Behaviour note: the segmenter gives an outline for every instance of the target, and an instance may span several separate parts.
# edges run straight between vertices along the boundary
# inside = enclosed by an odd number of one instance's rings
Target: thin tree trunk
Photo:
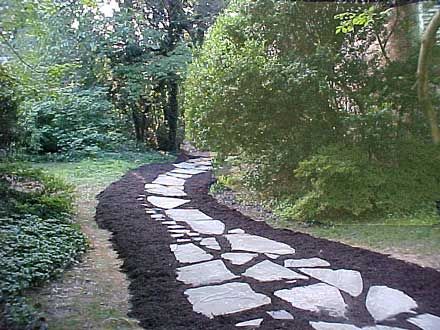
[[[169,82],[169,95],[167,111],[167,116],[169,132],[169,151],[177,151],[177,138],[176,140],[177,133],[178,111],[178,99],[177,101],[178,93],[178,86],[177,81],[174,79]]]
[[[440,11],[439,9],[431,20],[424,33],[422,39],[419,56],[417,73],[418,95],[419,102],[423,110],[427,116],[431,127],[431,133],[434,144],[440,144],[440,131],[438,121],[438,116],[433,106],[429,91],[429,66],[431,62],[432,53],[432,49],[436,41],[436,34],[440,27]]]

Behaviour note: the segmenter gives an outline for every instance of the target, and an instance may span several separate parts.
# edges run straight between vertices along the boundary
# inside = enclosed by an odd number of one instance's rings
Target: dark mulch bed
[[[189,287],[177,281],[175,275],[175,268],[179,266],[169,248],[173,241],[164,227],[158,222],[150,219],[142,205],[145,201],[138,200],[139,195],[145,194],[144,184],[152,181],[160,174],[170,170],[174,167],[169,164],[156,164],[143,166],[128,173],[118,181],[112,184],[98,196],[99,200],[96,215],[96,220],[100,226],[109,230],[113,233],[112,243],[123,260],[123,271],[127,273],[130,281],[129,289],[132,296],[132,309],[131,316],[137,318],[145,329],[165,330],[182,329],[235,329],[234,323],[255,318],[266,317],[260,329],[312,329],[308,324],[309,320],[332,322],[336,320],[325,315],[318,315],[295,309],[279,298],[272,298],[273,308],[264,307],[211,320],[199,314],[192,312],[192,307],[185,297],[183,291]],[[366,309],[364,303],[368,287],[372,285],[384,285],[401,290],[413,297],[419,304],[418,313],[432,313],[440,316],[440,273],[430,268],[424,268],[369,251],[291,231],[274,229],[262,222],[256,222],[239,213],[224,206],[208,195],[208,187],[212,180],[211,173],[204,173],[192,177],[186,183],[185,189],[191,202],[184,206],[188,208],[197,208],[214,218],[224,222],[227,229],[242,228],[248,233],[262,236],[289,244],[296,249],[296,258],[320,257],[329,261],[333,268],[343,268],[361,271],[364,281],[364,293],[355,299],[344,293],[344,298],[350,307],[348,316],[358,326],[373,325],[373,321]],[[318,281],[312,280],[287,285],[280,282],[260,283],[247,279],[255,291],[271,295],[275,290],[292,287],[303,283],[312,284]],[[271,320],[265,310],[288,309],[295,317],[294,321],[281,321]],[[395,320],[385,323],[390,326],[402,327],[411,330],[419,329],[404,320],[407,315],[399,315]],[[251,265],[241,266],[227,265],[236,275],[243,272]],[[228,243],[223,239],[219,239],[223,250],[211,252],[216,257],[225,252],[224,248]],[[252,265],[264,259],[257,258],[252,261]],[[181,156],[179,160],[184,160],[185,156]],[[284,256],[276,260],[282,261]]]

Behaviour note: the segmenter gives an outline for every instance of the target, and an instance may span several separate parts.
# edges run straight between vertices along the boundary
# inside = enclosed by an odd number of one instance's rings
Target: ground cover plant
[[[1,221],[0,226],[1,241],[0,258],[2,266],[0,272],[2,326],[12,329],[16,327],[21,328],[30,323],[35,315],[35,311],[27,304],[25,293],[27,289],[43,284],[60,273],[67,267],[76,261],[87,246],[86,238],[72,220],[72,188],[62,181],[35,169],[30,169],[18,163],[11,164],[5,163],[0,166]]]

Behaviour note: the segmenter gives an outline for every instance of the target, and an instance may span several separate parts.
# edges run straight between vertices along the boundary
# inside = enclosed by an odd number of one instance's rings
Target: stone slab
[[[182,163],[177,163],[173,164],[174,167],[184,169],[193,169],[197,166],[195,164],[187,162],[180,162]]]
[[[304,267],[308,267],[306,268],[313,267],[326,267],[330,266],[330,263],[320,258],[311,258],[307,259],[288,259],[284,261],[284,266],[287,267],[299,268]]]
[[[190,244],[186,244],[175,246],[172,250],[177,260],[182,263],[194,263],[203,261],[207,261],[213,259],[213,256],[206,252],[202,249],[192,243],[188,243]]]
[[[227,260],[231,262],[232,264],[237,265],[242,265],[248,262],[254,258],[258,256],[258,254],[254,253],[223,253],[221,256],[222,258]]]
[[[417,303],[410,297],[401,291],[384,286],[371,286],[368,292],[366,300],[366,305],[367,309],[376,322],[382,321],[402,313],[412,312],[410,310],[417,308]]]
[[[440,317],[430,314],[422,314],[415,317],[408,319],[408,323],[409,322],[417,326],[423,330],[439,330],[440,328]]]
[[[177,225],[177,222],[173,221],[163,221],[162,224],[167,225]]]
[[[189,200],[177,198],[167,197],[149,196],[148,198],[147,196],[147,201],[153,205],[164,209],[170,209],[178,207],[191,201]]]
[[[200,241],[200,245],[205,246],[210,249],[217,250],[221,250],[221,248],[218,242],[214,237],[209,237],[211,238],[204,238]]]
[[[192,177],[193,176],[189,174],[185,174],[169,172],[167,173],[166,174],[166,175],[182,179],[188,179]]]
[[[266,313],[270,315],[273,319],[284,320],[293,320],[294,318],[288,311],[284,310],[279,310],[275,311],[267,311]]]
[[[198,286],[219,283],[238,278],[238,277],[229,271],[221,260],[214,260],[212,261],[204,262],[193,265],[177,268],[177,280],[178,280],[186,284],[189,284],[193,286]]]
[[[178,189],[176,185],[176,187],[168,187],[160,185],[157,185],[157,187],[146,188],[146,190],[149,194],[166,196],[171,197],[183,197],[188,195],[181,189]]]
[[[249,321],[240,322],[234,325],[237,327],[249,327],[256,328],[260,326],[263,321],[263,318],[257,318],[259,319],[247,320]]]
[[[269,258],[274,260],[278,258],[280,256],[276,254],[266,253],[264,254]]]
[[[159,176],[151,183],[156,184],[168,186],[182,186],[185,184],[185,180],[183,179],[177,178],[170,176],[165,175],[163,176]]]
[[[197,209],[173,209],[165,211],[166,215],[176,221],[186,221],[205,220],[212,220],[212,218],[204,213]]]
[[[214,235],[219,235],[223,234],[225,227],[225,226],[221,221],[217,220],[198,220],[196,221],[186,221],[186,222],[192,229],[192,230],[201,234]]]
[[[323,313],[335,317],[345,317],[346,310],[347,306],[339,290],[334,287],[324,283],[320,283],[301,287],[295,287],[291,289],[285,289],[277,291],[273,294],[278,297],[290,303],[293,307],[318,313],[322,312]]]
[[[230,234],[244,234],[245,232],[244,230],[239,228],[234,228],[236,229],[232,229],[227,232]]]
[[[363,280],[361,274],[357,271],[342,269],[337,270],[317,268],[300,268],[301,272],[306,274],[328,284],[332,285],[349,294],[354,297],[358,296],[362,293],[363,289]]]
[[[182,174],[195,175],[200,174],[205,172],[204,170],[194,169],[196,168],[188,169],[190,168],[185,169],[181,168],[177,168],[177,169],[171,171],[171,173],[178,173]]]
[[[295,250],[288,245],[283,243],[278,242],[264,237],[254,235],[246,234],[227,234],[226,237],[230,243],[232,251],[245,251],[261,253],[272,253],[282,255],[295,253]]]
[[[250,277],[262,282],[274,281],[283,280],[304,279],[308,279],[308,277],[297,273],[280,265],[279,265],[268,260],[265,260],[253,266],[246,270],[242,275],[248,277]]]
[[[353,325],[347,324],[336,323],[318,322],[310,322],[310,326],[311,325],[313,329],[318,330],[361,330],[361,328],[359,328]]]
[[[263,294],[257,293],[246,283],[228,283],[226,284],[188,289],[184,292],[188,300],[193,306],[193,310],[210,318],[220,315],[225,315],[248,310],[272,303],[271,299]]]

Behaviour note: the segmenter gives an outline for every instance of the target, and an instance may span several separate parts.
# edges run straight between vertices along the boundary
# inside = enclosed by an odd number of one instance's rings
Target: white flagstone
[[[279,265],[268,260],[266,260],[257,264],[246,270],[242,275],[248,277],[250,277],[262,282],[282,280],[304,279],[308,279],[308,277],[297,273],[280,265]]]
[[[178,168],[173,170],[169,173],[178,173],[182,174],[195,175],[200,174],[205,172],[207,171],[203,170],[192,168]]]
[[[236,229],[232,229],[227,232],[230,234],[244,234],[245,232],[245,231],[239,228],[234,228]]]
[[[337,270],[317,268],[307,269],[309,268],[300,268],[300,271],[304,273],[321,281],[334,286],[345,292],[349,293],[351,296],[356,297],[362,293],[363,289],[363,281],[361,275],[358,271],[348,270],[343,269]]]
[[[417,326],[423,330],[439,330],[440,328],[440,317],[430,314],[424,314],[408,319],[409,320],[407,321]]]
[[[267,311],[266,313],[270,315],[273,319],[284,320],[293,320],[294,318],[288,311],[284,310],[279,310],[275,311]]]
[[[217,250],[221,250],[221,248],[218,242],[215,237],[211,237],[209,238],[203,238],[200,243],[200,245],[205,246],[210,249]]]
[[[159,176],[151,183],[156,184],[158,184],[168,186],[184,186],[186,180],[170,176],[165,175],[163,176]]]
[[[231,262],[232,264],[237,265],[242,265],[248,262],[254,258],[258,256],[258,254],[254,253],[223,253],[221,256],[222,258],[227,260]]]
[[[361,328],[359,328],[353,325],[347,324],[336,323],[318,322],[310,322],[310,326],[311,325],[313,329],[318,330],[361,330]]]
[[[327,313],[331,316],[336,317],[345,317],[346,310],[347,306],[342,296],[337,288],[324,283],[319,283],[317,284],[300,287],[295,287],[291,289],[285,289],[277,291],[274,294],[278,297],[290,303],[293,307],[318,313],[321,312]]]
[[[190,244],[185,244],[176,246],[172,246],[171,248],[177,260],[182,263],[194,263],[213,259],[213,256],[206,252],[202,249],[192,243],[188,243]]]
[[[166,175],[182,179],[188,179],[192,177],[192,175],[187,174],[175,173],[171,172],[167,172]]]
[[[147,188],[146,191],[150,194],[166,196],[171,197],[183,197],[188,195],[182,190],[184,189],[179,189],[178,186],[169,187],[161,186],[163,185],[158,185],[155,187]]]
[[[290,254],[295,253],[295,250],[286,244],[271,240],[267,238],[259,236],[246,234],[229,234],[224,236],[226,237],[230,243],[233,251],[245,251],[261,253],[273,253],[281,255]]]
[[[402,313],[412,312],[410,310],[417,308],[417,303],[410,297],[401,291],[384,286],[371,286],[368,292],[366,300],[366,306],[368,311],[377,322],[382,321]]]
[[[148,196],[150,197],[147,197],[147,201],[155,206],[165,209],[170,209],[178,207],[191,201],[189,200],[177,198],[165,197],[152,196]]]
[[[287,267],[299,268],[304,267],[325,267],[330,266],[330,263],[329,263],[325,260],[318,258],[311,258],[309,259],[286,259],[284,262],[284,266]]]
[[[204,213],[197,209],[171,209],[173,210],[169,210],[165,211],[165,214],[169,217],[176,221],[184,221],[205,220],[212,220],[212,218]]]
[[[221,221],[217,220],[204,220],[188,221],[187,219],[186,223],[192,228],[192,230],[201,234],[212,235],[219,235],[223,234],[225,227],[225,226]]]
[[[185,292],[189,301],[193,306],[193,310],[210,318],[220,315],[225,315],[244,311],[272,303],[269,297],[262,294],[254,292],[248,283],[228,283],[226,284],[188,289]]]
[[[189,284],[193,286],[198,286],[219,283],[238,278],[240,278],[229,271],[221,260],[214,260],[212,261],[204,262],[193,265],[177,268],[177,280],[178,280],[186,284]]]
[[[235,324],[236,327],[250,327],[255,328],[260,326],[263,321],[263,318],[258,318],[260,319],[255,319],[242,322]]]

